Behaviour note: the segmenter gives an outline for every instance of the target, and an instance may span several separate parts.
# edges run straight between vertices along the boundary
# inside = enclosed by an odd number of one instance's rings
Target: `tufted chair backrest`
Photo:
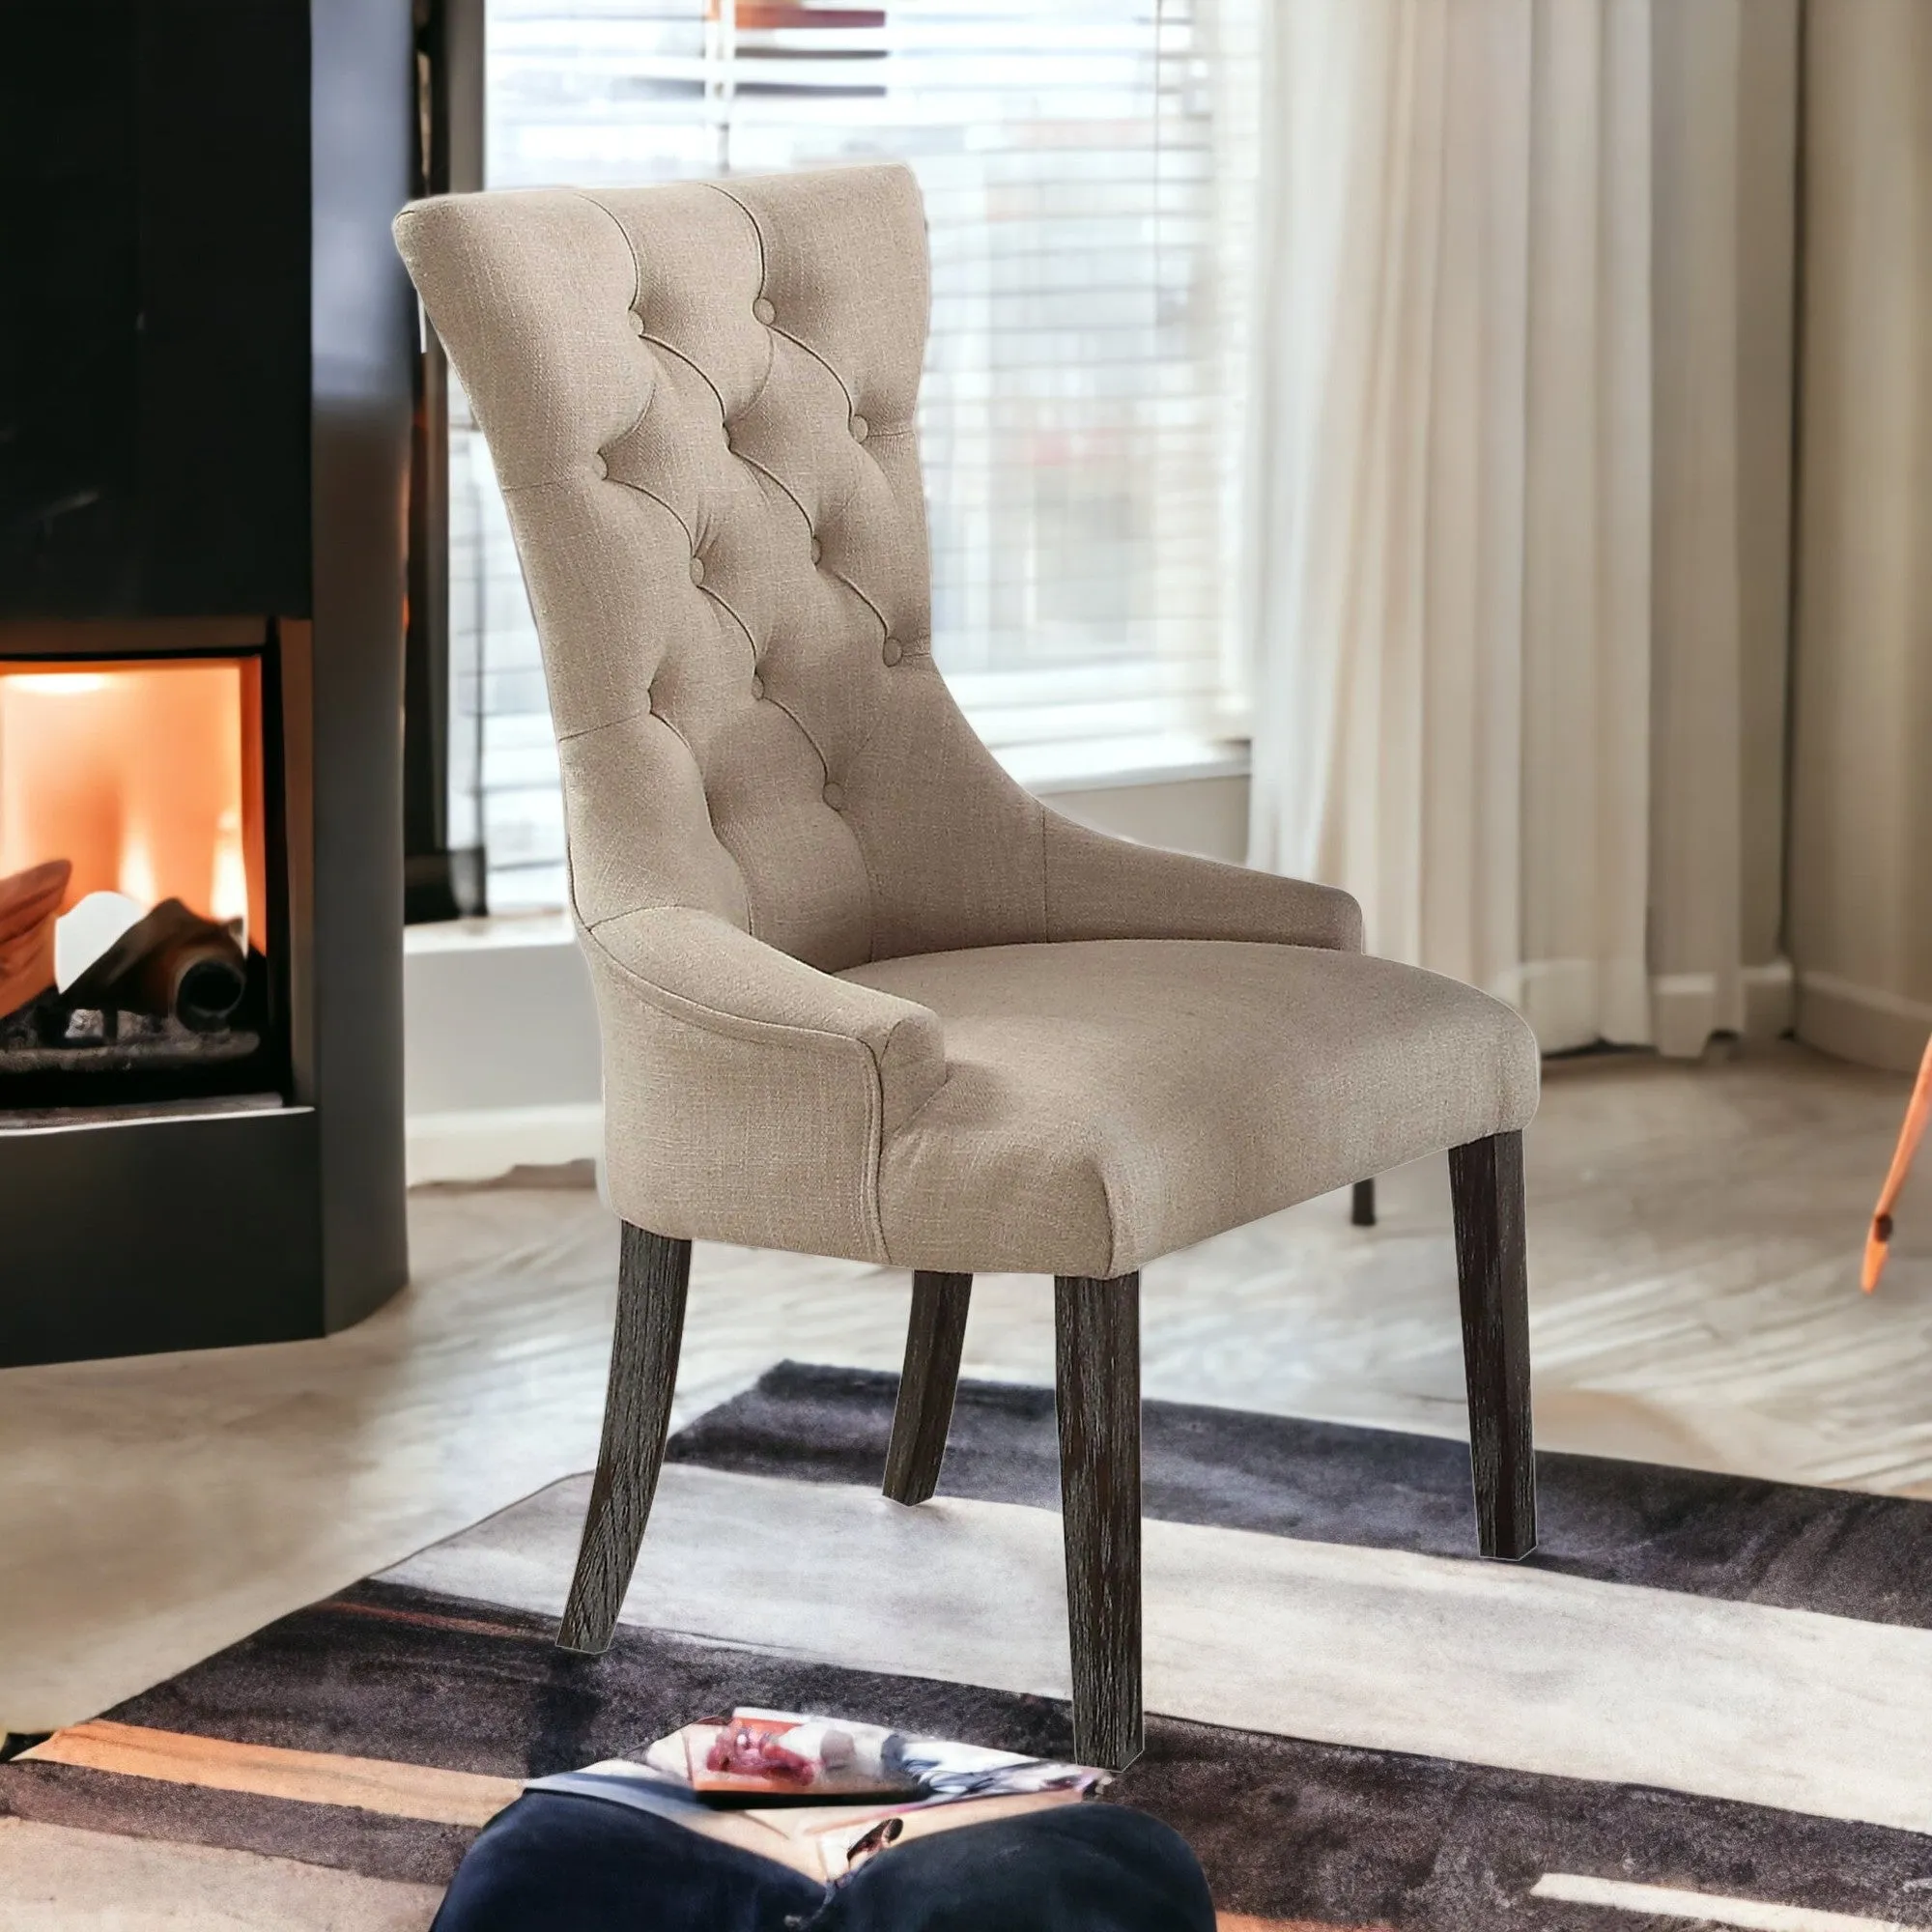
[[[575,913],[587,928],[651,907],[708,910],[809,963],[831,971],[912,952],[1045,938],[1042,810],[1003,773],[966,724],[931,663],[928,562],[914,417],[929,309],[927,265],[918,187],[902,167],[869,167],[606,192],[545,190],[441,198],[404,212],[397,240],[491,445],[538,623],[562,769]]]

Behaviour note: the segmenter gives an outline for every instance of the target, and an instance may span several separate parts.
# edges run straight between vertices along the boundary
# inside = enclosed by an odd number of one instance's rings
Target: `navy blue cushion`
[[[450,1887],[432,1932],[1215,1932],[1207,1882],[1184,1840],[1147,1815],[1103,1803],[1062,1807],[936,1834],[884,1852],[842,1884],[827,1888],[769,1860],[698,1836],[668,1819],[599,1799],[555,1792],[532,1792],[513,1804],[480,1833]]]

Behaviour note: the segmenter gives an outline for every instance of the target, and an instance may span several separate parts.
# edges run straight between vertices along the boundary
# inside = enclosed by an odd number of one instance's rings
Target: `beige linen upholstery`
[[[592,972],[604,1036],[609,1190],[624,1219],[651,1231],[964,1272],[997,1267],[1099,1276],[1424,1152],[1522,1126],[1536,1105],[1534,1042],[1510,1010],[1463,985],[1361,955],[1359,911],[1344,893],[1103,838],[1053,814],[1010,781],[966,725],[931,661],[927,552],[914,418],[927,316],[926,260],[917,186],[901,167],[618,190],[492,193],[420,203],[398,218],[398,242],[491,443],[541,634],[563,776],[574,911]]]
[[[1115,940],[957,952],[881,962],[841,976],[937,1013],[945,1040],[946,1079],[883,1147],[878,1192],[885,1249],[897,1264],[933,1269],[1046,1271],[1104,1278],[1277,1208],[1408,1160],[1519,1126],[1535,1102],[1533,1060],[1525,1083],[1516,1015],[1469,987],[1381,960],[1302,947],[1201,941]]]

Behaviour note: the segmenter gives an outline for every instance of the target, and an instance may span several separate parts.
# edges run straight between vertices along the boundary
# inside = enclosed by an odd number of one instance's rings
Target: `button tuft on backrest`
[[[969,742],[941,682],[929,677],[927,553],[914,421],[928,295],[917,190],[903,169],[840,168],[830,173],[580,194],[561,190],[477,197],[424,217],[465,242],[448,306],[457,355],[492,423],[492,451],[524,495],[512,500],[560,733],[577,903],[591,923],[664,904],[696,905],[829,972],[886,955],[915,929],[948,939],[979,932],[980,889],[964,836],[938,802],[952,781],[981,782],[977,762],[960,777],[953,748]],[[948,873],[941,892],[903,883],[912,864]],[[877,677],[881,663],[916,666],[909,679]],[[1037,830],[1008,812],[1027,852]],[[620,489],[583,491],[584,469]],[[680,556],[694,598],[677,595]]]

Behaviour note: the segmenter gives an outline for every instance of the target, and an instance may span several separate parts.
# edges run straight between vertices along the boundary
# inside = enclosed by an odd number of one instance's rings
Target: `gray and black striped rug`
[[[1175,1824],[1200,1852],[1229,1923],[1453,1932],[1708,1923],[1804,1932],[1932,1925],[1932,1505],[1566,1455],[1540,1458],[1543,1548],[1520,1567],[1474,1560],[1464,1449],[1435,1438],[1151,1401],[1146,1417],[1148,1751],[1112,1793]],[[894,1378],[786,1363],[677,1435],[616,1647],[599,1662],[559,1654],[548,1640],[570,1573],[588,1478],[559,1484],[336,1598],[308,1608],[0,1770],[0,1812],[110,1833],[243,1849],[380,1877],[438,1883],[516,1779],[627,1753],[692,1716],[736,1703],[810,1709],[1057,1755],[1070,1748],[1051,1392],[964,1384],[938,1499],[909,1512],[878,1496]]]

